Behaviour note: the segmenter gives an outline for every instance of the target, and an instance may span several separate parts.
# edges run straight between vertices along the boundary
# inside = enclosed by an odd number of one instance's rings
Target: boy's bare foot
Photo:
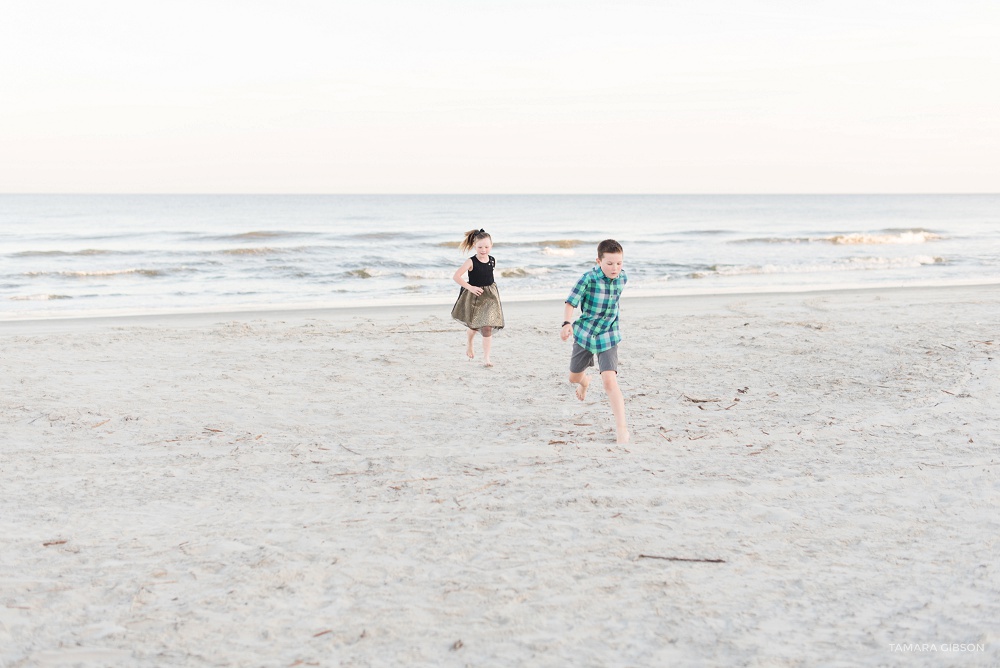
[[[588,378],[585,375],[582,380],[578,384],[576,390],[576,395],[579,400],[582,401],[585,399],[588,387],[590,382]]]
[[[622,445],[627,444],[630,439],[630,433],[627,429],[617,432],[616,443]]]

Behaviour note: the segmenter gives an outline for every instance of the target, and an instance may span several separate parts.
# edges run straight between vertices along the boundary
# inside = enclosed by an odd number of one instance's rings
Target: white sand
[[[393,312],[339,311],[0,323],[0,666],[463,666],[843,666],[1000,665],[1000,421],[997,415],[1000,298],[995,287],[963,288],[625,300],[623,304],[622,384],[634,440],[627,448],[614,445],[612,417],[599,381],[580,404],[565,380],[570,344],[558,341],[561,303],[506,304],[508,328],[496,337],[493,370],[465,361],[463,331],[440,306]]]

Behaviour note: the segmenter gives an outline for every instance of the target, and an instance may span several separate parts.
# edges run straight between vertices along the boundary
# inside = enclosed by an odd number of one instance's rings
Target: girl
[[[474,357],[473,342],[476,332],[480,332],[483,338],[484,366],[493,367],[490,357],[493,330],[504,328],[504,319],[498,290],[494,280],[495,259],[489,255],[492,245],[491,236],[482,229],[467,232],[459,247],[465,252],[474,249],[477,253],[465,261],[453,276],[453,280],[459,284],[462,288],[452,310],[452,317],[468,326],[466,355],[471,361]],[[468,281],[463,277],[468,272]]]

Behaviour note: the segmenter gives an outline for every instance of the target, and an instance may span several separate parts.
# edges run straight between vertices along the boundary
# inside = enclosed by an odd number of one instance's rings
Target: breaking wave
[[[890,258],[875,257],[871,258],[859,257],[826,263],[793,265],[730,266],[724,265],[713,265],[701,270],[689,273],[686,277],[695,279],[713,276],[727,276],[785,274],[802,274],[847,271],[866,271],[914,268],[922,266],[944,264],[945,260],[941,257],[921,255],[912,257]]]
[[[564,257],[568,257],[576,255],[575,249],[571,248],[554,248],[550,246],[546,246],[542,248],[542,254],[549,256]]]
[[[569,249],[588,244],[591,242],[577,239],[558,239],[556,240],[546,240],[534,243],[544,247],[551,247],[563,249]]]
[[[924,230],[905,230],[871,234],[859,233],[836,235],[823,240],[839,245],[853,245],[857,244],[872,245],[897,244],[919,244],[942,239],[941,235]]]
[[[910,230],[887,230],[871,233],[847,233],[816,237],[766,237],[737,240],[731,243],[765,243],[788,244],[823,243],[838,245],[892,245],[919,244],[944,239],[942,235],[923,229],[912,229]]]
[[[517,267],[509,269],[501,270],[500,273],[501,277],[506,278],[525,278],[544,275],[550,273],[552,269],[543,267],[537,268],[532,268]]]
[[[350,270],[344,273],[343,275],[348,278],[356,278],[367,279],[380,277],[386,275],[386,272],[370,268],[357,268],[359,269]]]
[[[404,278],[416,280],[447,280],[451,278],[454,272],[449,269],[415,269],[417,270],[405,271],[403,274]]]

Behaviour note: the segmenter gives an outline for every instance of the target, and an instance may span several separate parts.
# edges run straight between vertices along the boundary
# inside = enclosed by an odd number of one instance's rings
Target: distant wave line
[[[44,257],[67,256],[90,256],[107,255],[124,254],[124,251],[118,251],[99,249],[86,249],[78,251],[63,251],[59,250],[43,251],[37,251],[31,250],[12,253],[11,257]]]
[[[548,240],[513,242],[498,241],[494,245],[495,248],[540,248],[548,247],[564,249],[571,249],[583,245],[592,245],[596,248],[597,242],[575,239],[552,239]],[[456,248],[460,247],[460,241],[437,242],[436,247]]]
[[[73,278],[94,278],[131,275],[138,275],[150,277],[160,277],[175,273],[175,271],[151,269],[129,268],[131,269],[111,270],[83,271],[59,271],[37,272],[27,272],[23,275],[30,277],[59,276]]]
[[[74,298],[68,295],[54,294],[36,294],[34,295],[21,295],[11,296],[9,299],[13,301],[39,301],[62,300],[70,299]]]
[[[217,254],[239,256],[266,255],[276,255],[294,252],[301,250],[301,248],[283,248],[261,247],[259,248],[240,248],[228,249],[211,252],[210,254]]]
[[[286,231],[254,231],[227,235],[199,236],[201,239],[221,241],[244,241],[260,239],[265,239],[292,238],[306,236],[316,236],[320,234],[316,232]]]
[[[349,270],[341,275],[346,278],[357,278],[364,279],[401,277],[412,280],[449,281],[454,272],[450,269],[443,269],[431,268],[406,270],[402,272],[387,271],[386,269],[368,266]],[[554,269],[546,267],[515,267],[497,271],[501,278],[527,278],[551,274]]]

